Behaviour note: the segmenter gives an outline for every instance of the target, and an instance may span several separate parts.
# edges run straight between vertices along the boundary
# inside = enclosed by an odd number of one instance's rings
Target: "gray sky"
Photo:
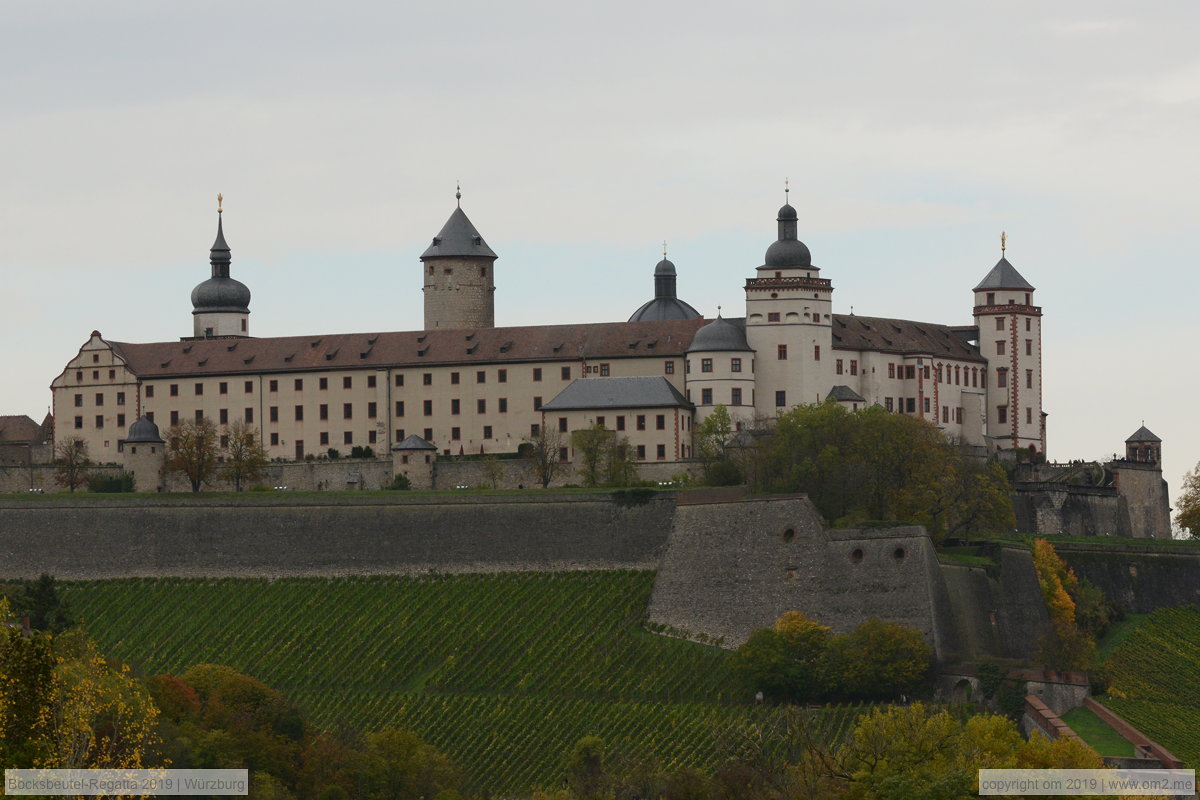
[[[802,237],[835,287],[835,310],[957,324],[970,322],[972,288],[997,259],[1000,229],[1009,232],[1009,259],[1035,287],[1045,314],[1045,397],[1051,458],[1095,458],[1117,451],[1142,421],[1164,440],[1165,468],[1173,489],[1200,457],[1200,431],[1191,417],[1200,385],[1195,363],[1200,157],[1200,6],[1194,3],[759,3],[735,10],[732,3],[256,3],[44,2],[9,0],[0,7],[0,109],[3,300],[0,330],[16,379],[0,393],[0,413],[44,414],[50,381],[94,329],[119,342],[173,339],[191,332],[189,289],[207,276],[217,191],[224,192],[234,274],[253,290],[251,329],[258,336],[421,327],[419,254],[453,208],[454,180],[463,180],[463,206],[497,253],[497,324],[624,319],[652,294],[651,273],[665,238],[679,271],[679,295],[707,315],[744,313],[742,286],[772,239],[784,176],[790,177]]]

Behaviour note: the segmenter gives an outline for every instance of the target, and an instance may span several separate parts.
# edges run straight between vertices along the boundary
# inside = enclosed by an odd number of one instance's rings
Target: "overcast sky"
[[[95,328],[118,342],[168,340],[191,334],[190,288],[207,277],[217,191],[224,193],[233,274],[252,289],[251,332],[257,336],[418,329],[423,315],[419,255],[453,208],[455,180],[463,182],[463,207],[499,256],[496,324],[621,320],[652,295],[652,272],[665,238],[679,273],[679,295],[707,316],[744,314],[743,286],[771,241],[786,176],[803,238],[834,287],[835,311],[968,324],[974,286],[999,257],[999,231],[1008,231],[1009,259],[1033,285],[1045,315],[1045,397],[1052,459],[1095,458],[1113,454],[1142,422],[1164,439],[1164,466],[1173,490],[1200,457],[1200,428],[1196,425],[1200,187],[1200,6],[1193,2],[861,3],[559,2],[209,2],[205,4],[8,0],[0,5],[1,333],[11,378],[0,394],[0,413],[45,414],[51,380]]]

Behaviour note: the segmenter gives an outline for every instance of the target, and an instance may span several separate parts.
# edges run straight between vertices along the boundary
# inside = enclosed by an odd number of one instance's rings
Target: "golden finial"
[[[1001,237],[1001,246],[1002,254],[1004,254],[1006,247],[1006,233],[1002,230]]]
[[[223,199],[223,195],[219,192],[217,197],[218,203],[218,212],[220,215],[223,211],[222,207]]]
[[[662,244],[663,248],[663,255],[664,261],[667,257],[667,242],[665,239]]]
[[[789,180],[786,176],[785,179],[785,205],[788,199],[788,195],[790,191]]]

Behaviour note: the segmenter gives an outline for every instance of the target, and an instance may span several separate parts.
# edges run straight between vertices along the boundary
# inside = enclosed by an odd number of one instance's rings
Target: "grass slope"
[[[406,725],[446,752],[471,775],[476,788],[510,793],[552,783],[562,774],[563,754],[581,735],[601,734],[613,749],[646,749],[664,765],[712,766],[731,730],[762,711],[735,704],[728,651],[647,633],[641,626],[654,580],[653,572],[618,572],[525,573],[405,578],[246,580],[129,579],[65,584],[65,597],[105,652],[147,673],[179,673],[197,663],[223,663],[259,678],[303,704],[318,724],[331,727],[343,723],[367,729]]]
[[[1200,659],[1200,608],[1189,606],[1156,610],[1134,627],[1108,655],[1104,663],[1112,678],[1109,697],[1100,698],[1101,702],[1182,759],[1188,767],[1200,767]]]

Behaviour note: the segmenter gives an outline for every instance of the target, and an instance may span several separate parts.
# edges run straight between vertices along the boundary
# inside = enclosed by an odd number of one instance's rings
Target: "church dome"
[[[125,444],[138,443],[163,443],[159,429],[156,424],[145,416],[142,416],[129,427],[127,436],[125,440]]]
[[[721,317],[719,317],[697,331],[687,352],[737,351],[748,352],[752,350],[746,341],[744,327]]]
[[[664,257],[656,266],[654,272],[655,297],[644,304],[633,313],[628,321],[632,322],[643,321],[658,321],[695,319],[701,316],[692,306],[676,297],[677,275],[675,265],[665,257],[664,251]]]
[[[655,276],[677,276],[675,265],[670,261],[665,258],[657,264],[654,272]]]
[[[771,244],[765,253],[765,266],[778,268],[787,267],[812,267],[811,254],[808,247],[802,242],[796,239],[781,239]]]

